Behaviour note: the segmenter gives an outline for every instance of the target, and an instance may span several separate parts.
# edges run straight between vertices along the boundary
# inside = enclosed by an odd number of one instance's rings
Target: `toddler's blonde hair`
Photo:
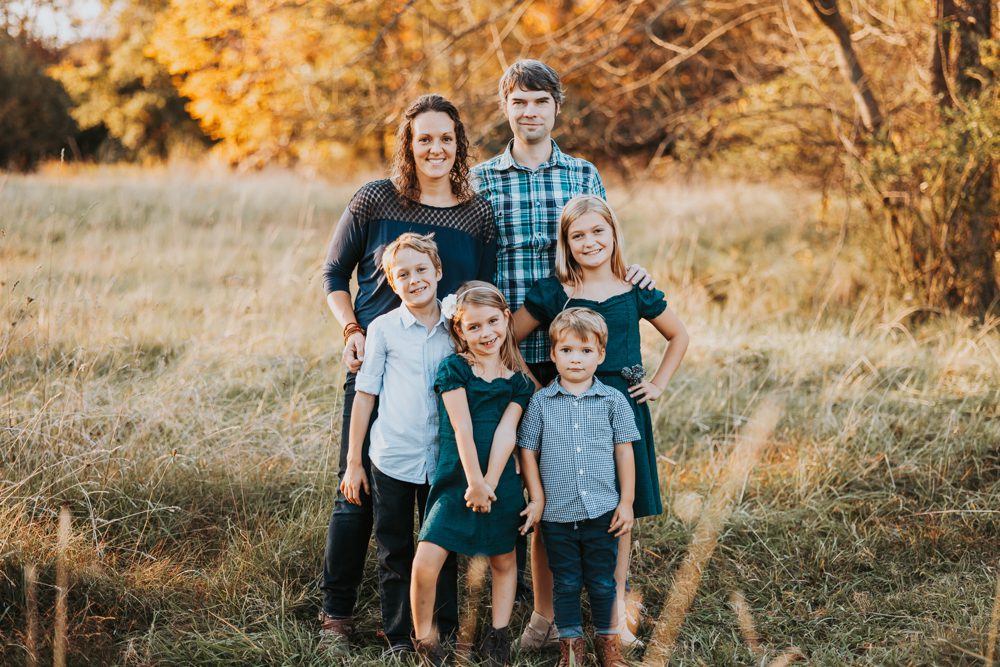
[[[589,338],[595,339],[601,350],[606,349],[608,337],[608,329],[605,319],[598,313],[588,308],[580,307],[572,307],[560,312],[552,322],[549,328],[549,334],[551,345],[553,349],[568,332],[574,333],[582,340]]]

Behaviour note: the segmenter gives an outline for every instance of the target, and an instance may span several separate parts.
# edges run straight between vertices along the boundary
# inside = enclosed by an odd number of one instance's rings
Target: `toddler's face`
[[[590,336],[583,338],[571,331],[565,331],[553,346],[551,352],[551,358],[555,365],[560,376],[571,382],[584,382],[594,375],[598,366],[605,360],[605,351],[594,337]]]
[[[409,248],[403,248],[397,253],[391,271],[390,282],[394,292],[399,296],[403,303],[411,307],[424,307],[436,299],[437,286],[442,274],[441,270],[435,267],[429,256]]]

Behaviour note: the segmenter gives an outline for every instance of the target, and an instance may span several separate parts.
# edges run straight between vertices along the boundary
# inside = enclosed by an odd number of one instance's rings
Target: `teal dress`
[[[484,474],[487,470],[494,433],[504,412],[513,401],[525,409],[534,390],[533,384],[520,372],[508,378],[498,378],[489,382],[474,375],[467,361],[454,353],[442,361],[438,369],[434,387],[439,396],[439,456],[436,471],[428,497],[423,525],[418,539],[436,544],[449,551],[467,555],[493,556],[509,553],[514,549],[519,527],[523,521],[520,513],[525,507],[521,477],[517,475],[513,458],[508,460],[495,491],[496,498],[489,513],[476,513],[467,507],[464,497],[468,484],[458,451],[454,430],[440,394],[460,388],[465,389],[473,426],[473,435],[480,467]]]
[[[662,513],[656,456],[650,412],[647,404],[639,404],[628,394],[628,383],[620,373],[621,369],[642,363],[639,325],[640,319],[652,320],[664,312],[667,306],[664,293],[658,290],[641,289],[635,286],[629,291],[598,302],[592,300],[568,297],[561,283],[553,276],[537,281],[526,296],[524,305],[528,312],[546,328],[561,310],[571,307],[585,307],[595,311],[604,317],[609,330],[605,361],[598,367],[597,375],[601,382],[622,392],[631,405],[642,440],[633,442],[635,465],[635,499],[633,507],[635,517],[655,515]]]

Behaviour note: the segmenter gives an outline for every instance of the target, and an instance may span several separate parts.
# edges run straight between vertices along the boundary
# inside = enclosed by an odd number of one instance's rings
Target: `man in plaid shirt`
[[[521,306],[528,291],[536,281],[553,273],[560,215],[564,204],[576,195],[591,194],[606,199],[606,192],[596,167],[586,160],[563,153],[552,138],[552,130],[565,96],[558,73],[538,60],[520,60],[509,67],[500,80],[498,95],[514,136],[503,153],[473,168],[472,177],[474,188],[492,204],[498,233],[498,252],[495,282],[506,298],[512,312]],[[555,377],[554,365],[550,362],[547,334],[539,329],[522,342],[522,352],[536,378],[545,386]],[[633,283],[646,287],[652,283],[644,269],[632,265],[628,277]]]
[[[503,153],[472,168],[473,187],[492,205],[498,234],[498,250],[495,283],[505,296],[512,311],[518,310],[533,282],[553,274],[559,219],[563,206],[575,195],[592,194],[606,199],[606,192],[596,167],[588,161],[563,153],[552,138],[555,121],[564,100],[564,90],[559,76],[551,67],[537,60],[520,60],[510,66],[499,81],[499,96],[503,111],[509,122],[513,136]],[[541,540],[535,539],[532,546],[532,570],[534,585],[534,611],[520,643],[522,650],[558,645],[557,631],[553,623],[552,581]],[[549,358],[548,333],[539,330],[531,334],[520,347],[532,372],[542,385],[548,385],[556,376],[555,366]],[[652,287],[654,283],[643,268],[633,265],[628,268],[627,279],[643,287]],[[523,575],[526,548],[522,537],[517,544],[519,596],[526,592]]]

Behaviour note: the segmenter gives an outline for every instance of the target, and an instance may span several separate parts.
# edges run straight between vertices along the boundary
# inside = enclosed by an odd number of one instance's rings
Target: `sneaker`
[[[483,638],[478,651],[480,662],[488,667],[506,667],[510,662],[511,645],[512,641],[508,627],[498,628],[490,627]]]
[[[518,641],[518,649],[522,651],[536,651],[546,649],[556,649],[560,646],[557,626],[533,610],[529,621]]]

